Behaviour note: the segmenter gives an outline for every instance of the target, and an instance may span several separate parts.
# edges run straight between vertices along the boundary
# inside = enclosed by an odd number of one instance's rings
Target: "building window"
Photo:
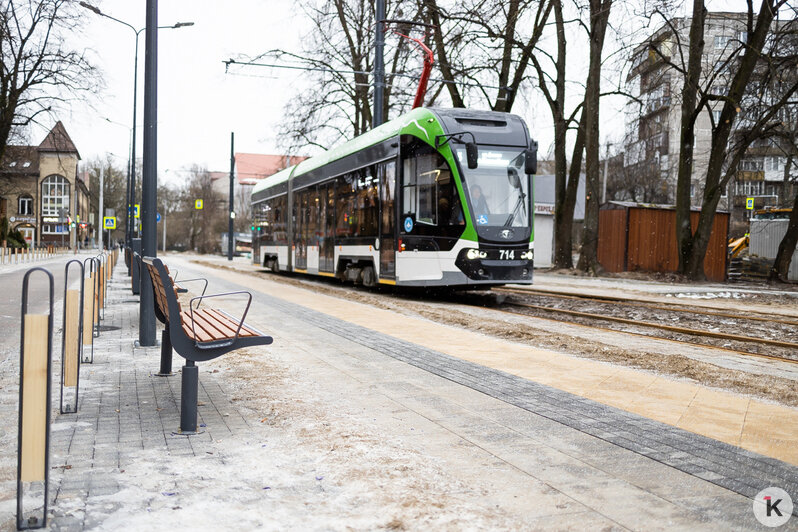
[[[54,175],[45,179],[42,183],[42,203],[41,216],[61,216],[61,209],[68,211],[70,206],[69,200],[70,186],[66,178],[62,176]]]
[[[18,198],[18,215],[33,215],[33,198],[29,196],[22,196]]]
[[[764,169],[764,163],[763,158],[759,157],[753,157],[751,158],[743,159],[740,164],[740,169],[744,171],[760,171]]]
[[[784,159],[780,157],[767,157],[766,160],[766,170],[771,171],[778,171],[783,170]]]
[[[42,229],[42,234],[69,234],[68,224],[43,224]]]
[[[714,49],[725,49],[729,43],[732,38],[731,36],[723,35],[716,35],[714,38]]]

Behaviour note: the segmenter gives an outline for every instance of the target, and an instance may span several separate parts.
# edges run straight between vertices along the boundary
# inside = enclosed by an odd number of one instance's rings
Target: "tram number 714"
[[[502,249],[499,253],[499,259],[502,260],[514,260],[515,258],[515,250],[506,250]]]

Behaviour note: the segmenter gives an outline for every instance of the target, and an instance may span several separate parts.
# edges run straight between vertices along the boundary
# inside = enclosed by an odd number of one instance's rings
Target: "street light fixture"
[[[99,8],[81,0],[80,5],[98,15],[112,20],[128,27],[134,32],[135,36],[134,77],[133,102],[133,122],[131,139],[130,160],[128,170],[127,182],[126,237],[126,246],[130,249],[132,242],[132,215],[131,210],[135,202],[136,168],[136,128],[137,106],[137,75],[139,34],[147,28],[138,29],[126,22],[104,13]],[[195,22],[178,22],[174,24],[166,26],[158,26],[158,29],[176,29],[193,26]],[[128,265],[128,275],[130,275],[130,268]]]

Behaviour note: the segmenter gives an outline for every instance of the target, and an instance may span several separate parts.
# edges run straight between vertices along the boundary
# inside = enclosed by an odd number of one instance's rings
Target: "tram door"
[[[297,213],[294,232],[295,237],[294,242],[295,247],[294,268],[303,270],[307,268],[307,250],[308,212],[308,190],[304,190],[295,194],[295,202],[297,206]]]
[[[380,241],[380,278],[395,279],[396,231],[395,193],[396,183],[396,164],[394,160],[386,163],[382,163],[377,167],[380,181],[381,206]]]
[[[319,185],[319,192],[320,216],[319,222],[320,226],[319,231],[320,235],[319,254],[319,271],[334,273],[334,247],[335,217],[334,182],[323,185]]]

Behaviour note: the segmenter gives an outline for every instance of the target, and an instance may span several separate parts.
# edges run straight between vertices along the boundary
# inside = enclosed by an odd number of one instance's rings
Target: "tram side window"
[[[419,224],[444,226],[449,225],[464,225],[464,219],[458,193],[449,166],[443,157],[429,146],[414,139],[403,148],[403,168],[402,201],[403,217],[410,216]]]
[[[368,167],[358,171],[357,190],[357,210],[358,232],[357,236],[366,237],[376,237],[378,232],[379,212],[378,183],[375,167]]]
[[[355,194],[353,188],[354,174],[349,173],[337,178],[335,183],[336,191],[336,237],[341,238],[347,238],[355,235],[354,218],[354,214]]]

